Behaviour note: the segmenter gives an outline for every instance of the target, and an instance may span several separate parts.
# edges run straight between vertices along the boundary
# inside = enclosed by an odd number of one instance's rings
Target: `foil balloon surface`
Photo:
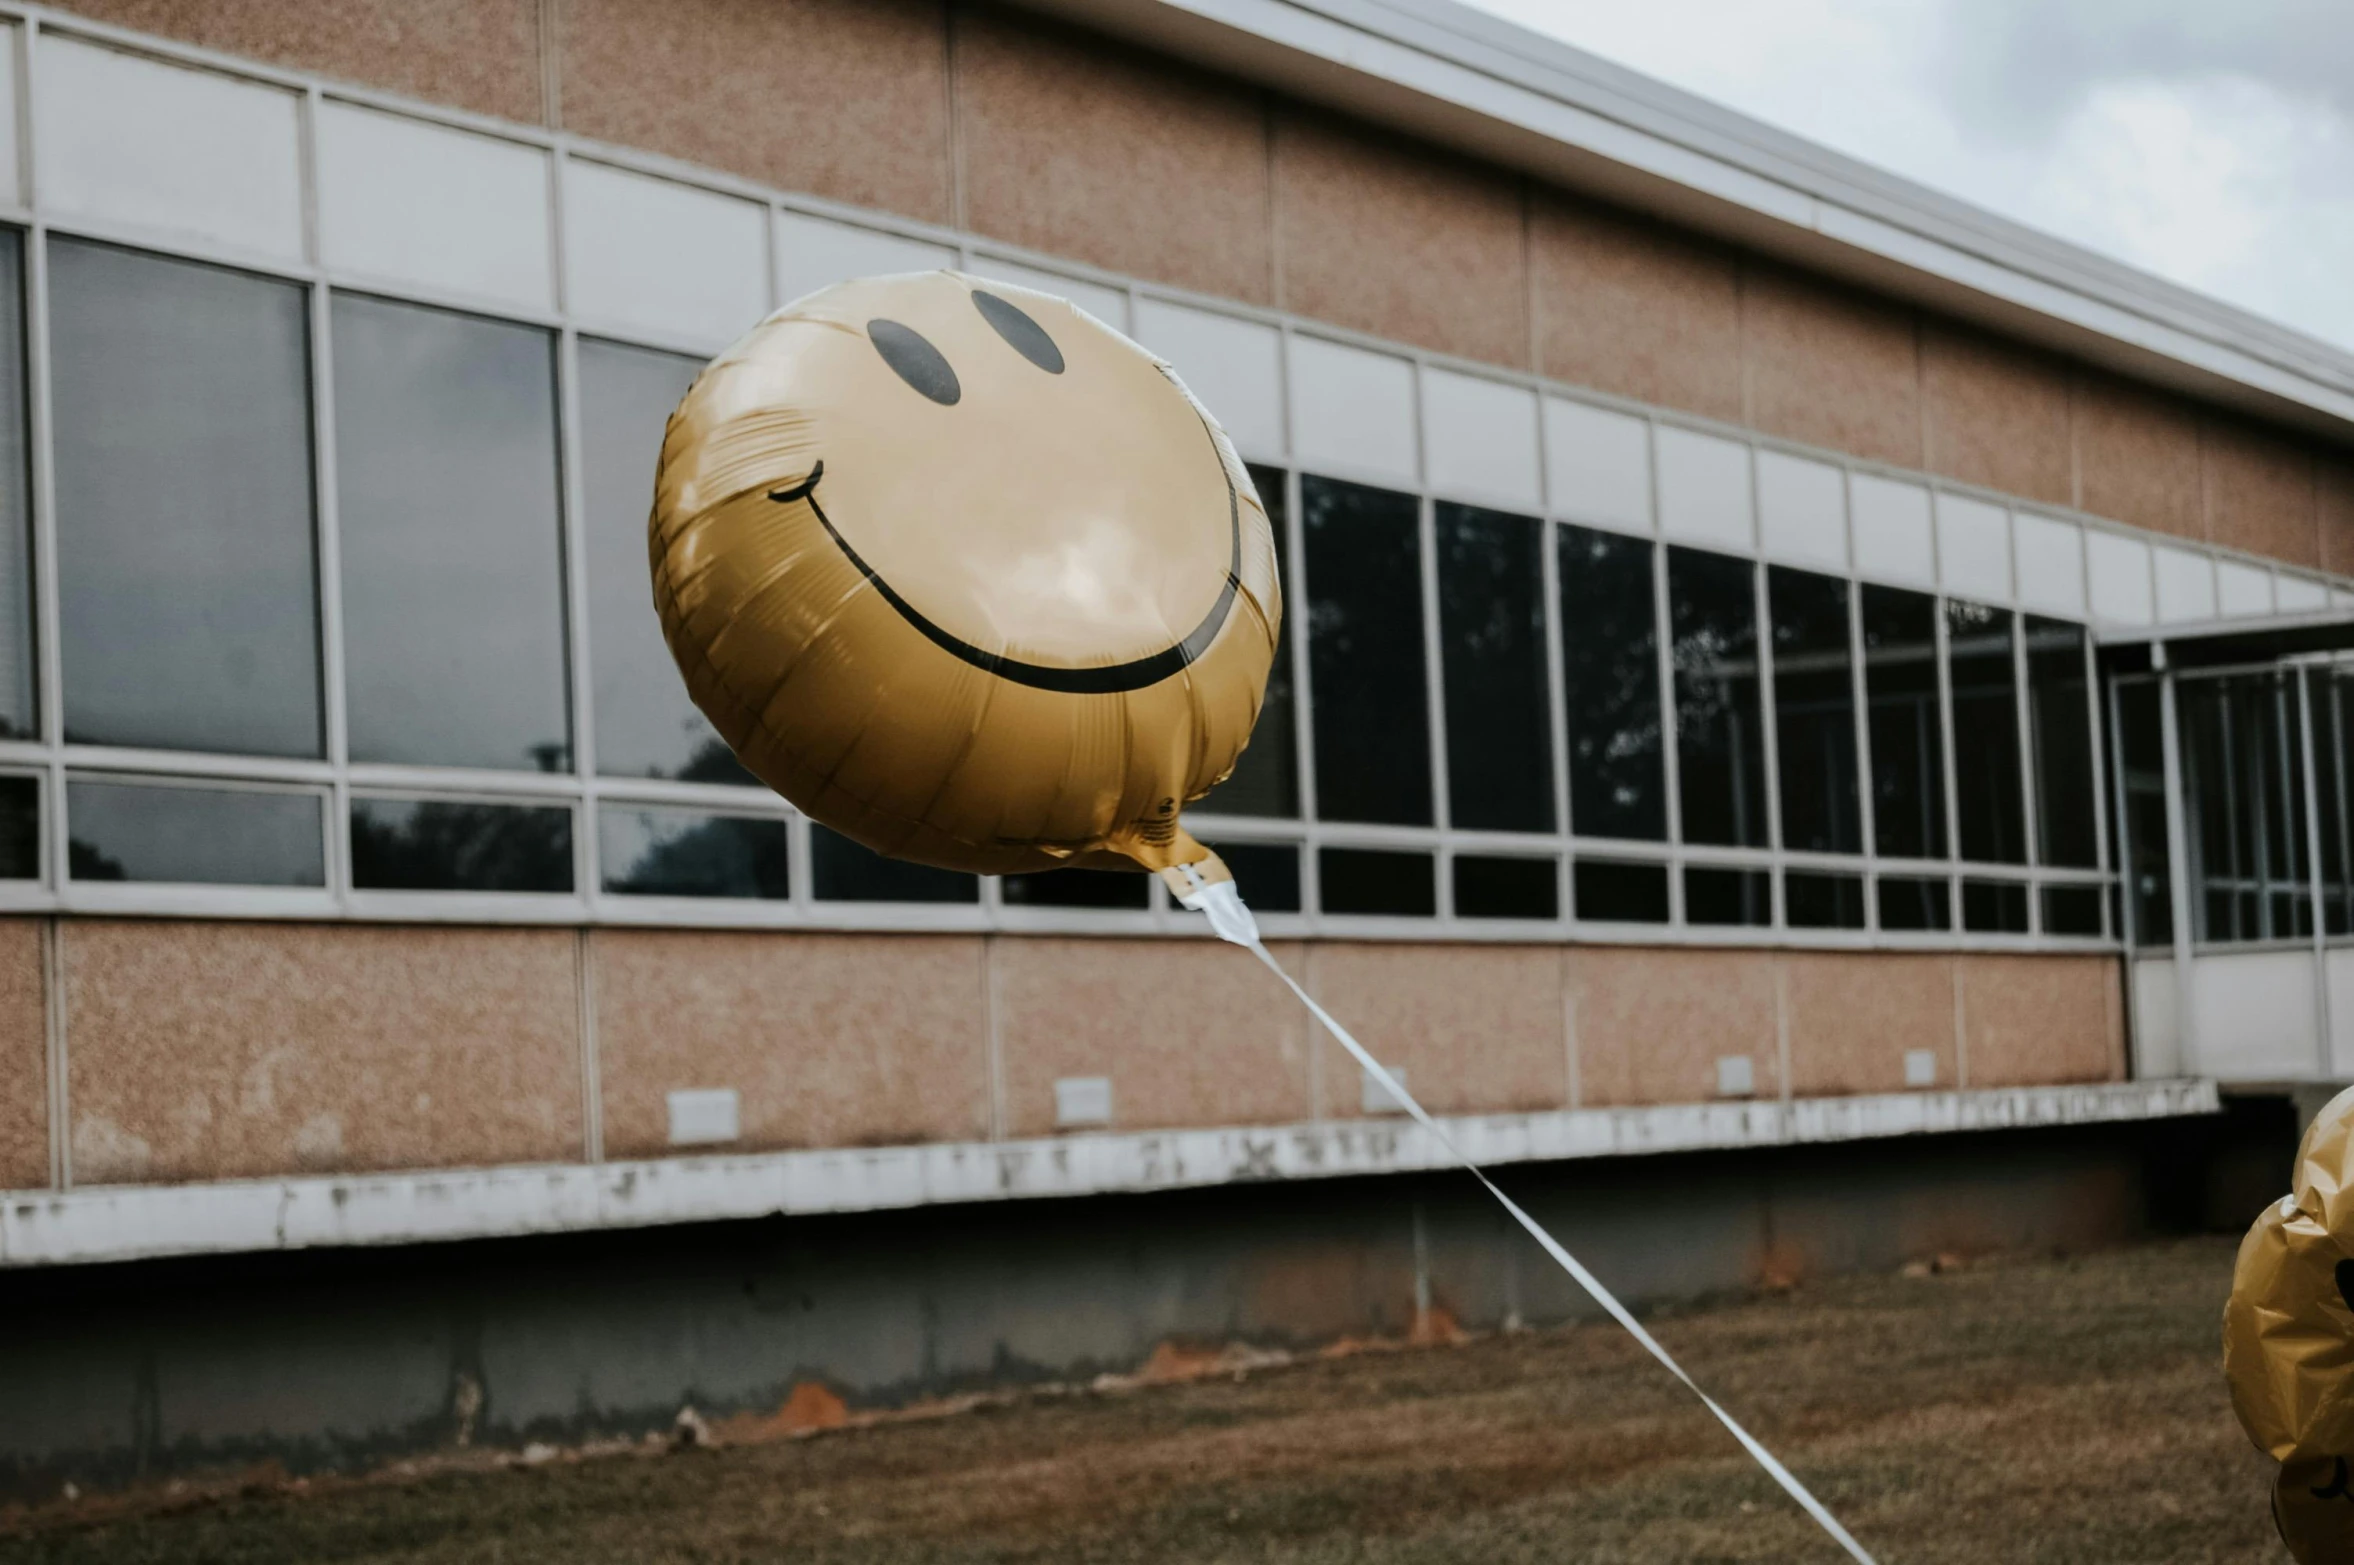
[[[956,870],[998,875],[1066,866],[1165,870],[1211,858],[1179,825],[1180,808],[1229,775],[1257,719],[1282,613],[1271,528],[1249,477],[1221,429],[1163,362],[1062,299],[955,273],[935,272],[842,283],[779,310],[706,368],[669,421],[649,534],[655,606],[691,695],[746,766],[812,818],[884,854]]]
[[[2354,1323],[2354,1088],[2324,1107],[2303,1138],[2293,1172],[2293,1191],[2261,1213],[2241,1245],[2224,1320],[2224,1359],[2234,1407],[2250,1438],[2280,1464],[2271,1507],[2279,1532],[2295,1558],[2307,1565],[2354,1563]]]

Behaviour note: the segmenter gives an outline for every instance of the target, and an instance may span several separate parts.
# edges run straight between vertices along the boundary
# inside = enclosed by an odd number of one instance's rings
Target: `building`
[[[624,1425],[687,1400],[748,1408],[805,1378],[882,1402],[962,1379],[1122,1366],[1168,1334],[1298,1334],[1566,1312],[1567,1293],[1499,1258],[1487,1218],[1302,1016],[1141,876],[978,881],[877,861],[749,786],[684,699],[647,607],[643,527],[659,425],[702,360],[775,305],[845,275],[947,266],[1064,295],[1168,357],[1230,429],[1280,523],[1292,617],[1265,719],[1239,774],[1188,819],[1230,859],[1282,955],[1487,1159],[1556,1183],[1553,1212],[1653,1294],[1956,1242],[2064,1239],[2131,1225],[2150,1153],[2233,1085],[2329,1082],[2354,1048],[2344,644],[2354,613],[2354,358],[1438,0],[332,0],[92,0],[4,16],[0,378],[0,913],[0,1466],[14,1486],[255,1452],[311,1460],[454,1438]]]

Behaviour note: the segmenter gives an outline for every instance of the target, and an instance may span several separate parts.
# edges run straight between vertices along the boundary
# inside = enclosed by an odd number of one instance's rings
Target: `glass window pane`
[[[1965,860],[1996,863],[2025,863],[2012,613],[1960,600],[1946,601],[1954,732],[1957,737],[1954,761],[1960,852]]]
[[[60,632],[66,738],[77,742],[307,757],[322,754],[307,301],[302,285],[56,238],[49,247]]]
[[[1245,903],[1256,911],[1294,913],[1302,909],[1299,850],[1291,845],[1214,841],[1210,842],[1231,871]]]
[[[1858,929],[1865,927],[1864,882],[1858,876],[1792,872],[1784,876],[1785,917],[1788,927]]]
[[[352,800],[350,835],[354,885],[361,889],[569,893],[574,888],[571,810],[565,807],[519,806],[453,801],[416,801],[357,797]]]
[[[1553,859],[1460,855],[1453,860],[1452,881],[1455,914],[1460,917],[1553,920],[1559,915],[1558,866]]]
[[[75,779],[67,784],[69,874],[76,880],[165,882],[316,888],[325,884],[322,798],[312,793],[175,787]]]
[[[353,760],[560,771],[569,769],[552,338],[540,329],[341,294],[333,303],[336,450],[350,742]]]
[[[1669,916],[1667,869],[1664,865],[1580,858],[1573,863],[1573,890],[1576,918],[1590,922],[1668,923]]]
[[[2098,937],[2103,934],[2102,893],[2101,888],[2089,886],[2050,886],[2042,889],[2042,923],[2045,934]]]
[[[1646,541],[1565,525],[1557,531],[1572,830],[1584,836],[1666,840],[1652,544]]]
[[[2325,931],[2332,936],[2354,931],[2354,823],[2354,747],[2354,678],[2342,669],[2312,670],[2307,677],[2308,696],[2315,729],[2315,773],[2322,857],[2321,872]]]
[[[672,807],[605,805],[598,814],[602,888],[609,893],[650,896],[784,900],[790,896],[788,826],[782,819],[732,816]]]
[[[1150,906],[1149,877],[1143,873],[1078,869],[1063,869],[1002,877],[999,886],[1001,900],[1007,905],[1080,909],[1145,910]]]
[[[2194,938],[2204,943],[2294,939],[2310,935],[2311,916],[2299,719],[2294,684],[2283,675],[2264,674],[2218,678],[2184,678],[2177,685]]]
[[[0,880],[35,880],[41,877],[40,784],[33,776],[0,776]]]
[[[1429,917],[1435,914],[1434,864],[1428,854],[1345,848],[1324,848],[1319,855],[1319,871],[1322,910],[1327,913]]]
[[[975,903],[980,899],[978,877],[885,857],[819,824],[810,824],[814,895],[821,900],[855,902]]]
[[[1542,590],[1543,524],[1534,519],[1442,502],[1434,510],[1451,825],[1465,829],[1551,831],[1554,825],[1549,679]]]
[[[2092,735],[2083,627],[2030,615],[2025,619],[2028,695],[2034,752],[2040,861],[2049,865],[2090,868],[2098,864],[2092,755]]]
[[[1876,852],[1887,857],[1943,859],[1947,853],[1946,808],[1935,625],[1936,601],[1931,595],[1866,584],[1860,592],[1868,713]]]
[[[2166,821],[2159,683],[2152,681],[2117,686],[2120,780],[2125,791],[2125,862],[2133,898],[2134,938],[2141,946],[2164,946],[2172,944],[2171,873]]]
[[[1837,578],[1776,566],[1767,572],[1773,636],[1775,700],[1784,846],[1803,851],[1852,853],[1862,850],[1848,585]]]
[[[1683,835],[1687,842],[1754,847],[1769,845],[1757,670],[1754,568],[1751,562],[1684,548],[1667,550]]]
[[[1271,523],[1286,607],[1257,725],[1232,775],[1195,806],[1194,811],[1286,818],[1298,816],[1299,806],[1291,638],[1298,604],[1289,598],[1293,578],[1285,506],[1284,476],[1281,470],[1254,466],[1249,470]]]
[[[2027,887],[2020,883],[1965,880],[1962,886],[1963,925],[1967,932],[2028,933]]]
[[[648,560],[648,522],[654,478],[667,421],[702,366],[698,359],[583,339],[578,348],[585,561],[597,769],[604,775],[750,784],[752,779],[690,700],[653,609]]]
[[[24,285],[24,237],[17,229],[0,229],[0,737],[32,737],[38,733],[33,624]]]
[[[1770,874],[1766,871],[1690,866],[1683,871],[1686,923],[1701,926],[1766,926],[1772,923]]]
[[[1949,883],[1942,879],[1881,877],[1876,886],[1878,921],[1881,929],[1905,931],[1944,931],[1951,927],[1951,904]]]
[[[1411,496],[1310,476],[1302,481],[1318,807],[1324,819],[1422,825],[1432,822],[1418,506]]]

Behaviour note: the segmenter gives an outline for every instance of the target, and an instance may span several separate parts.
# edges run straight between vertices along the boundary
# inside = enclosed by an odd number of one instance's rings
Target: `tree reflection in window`
[[[790,896],[788,828],[782,819],[730,816],[683,809],[608,805],[599,812],[599,840],[603,887],[606,892],[631,895],[782,900]]]
[[[567,893],[573,890],[572,817],[570,809],[438,800],[426,801],[356,798],[352,802],[350,840],[354,886],[360,889],[489,891]]]

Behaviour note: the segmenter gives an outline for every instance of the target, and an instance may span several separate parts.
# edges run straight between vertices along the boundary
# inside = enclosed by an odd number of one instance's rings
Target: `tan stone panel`
[[[2314,453],[2294,438],[2220,415],[2209,418],[2203,426],[2208,537],[2214,542],[2294,564],[2316,565],[2320,557]]]
[[[1743,270],[1742,323],[1748,421],[1760,430],[1877,460],[1919,468],[1923,458],[1919,365],[1912,312],[1864,293],[1753,260]]]
[[[37,1188],[49,1184],[45,1002],[38,919],[0,919],[0,1190]]]
[[[1746,1055],[1752,1058],[1756,1098],[1779,1096],[1773,955],[1760,951],[1589,946],[1570,952],[1569,983],[1574,1009],[1583,1104],[1598,1107],[1703,1101],[1717,1097],[1717,1061],[1722,1056]]]
[[[561,36],[564,125],[585,135],[664,153],[791,190],[935,221],[951,221],[946,38],[943,7],[920,0],[566,0]]]
[[[608,1158],[669,1156],[668,1095],[673,1090],[733,1088],[739,1095],[742,1139],[724,1151],[981,1139],[988,1126],[986,1031],[980,936],[606,930],[592,936],[604,1147]]]
[[[544,120],[539,0],[62,0],[62,9],[112,24],[287,68],[306,71],[509,120],[538,124]]]
[[[2122,1079],[2124,1066],[2118,963],[2109,957],[1972,954],[1958,957],[1969,1086],[1974,1088]]]
[[[1260,96],[1248,88],[1054,24],[992,11],[960,12],[956,47],[958,135],[968,221],[973,230],[1025,246],[1204,292],[1262,303],[1272,299],[1272,238],[1267,111]]]
[[[1732,252],[1611,207],[1547,190],[1532,198],[1531,241],[1538,367],[1544,374],[1636,399],[1734,422],[1742,417],[1739,265]]]
[[[1560,949],[1553,946],[1328,942],[1318,945],[1306,960],[1310,991],[1386,1067],[1404,1067],[1408,1090],[1431,1112],[1450,1114],[1558,1110],[1569,1103]],[[1339,1120],[1359,1116],[1363,1103],[1361,1070],[1338,1044],[1326,1038],[1321,1068],[1325,1115]]]
[[[2322,567],[2340,575],[2354,571],[2354,460],[2341,453],[2323,453],[2318,460],[2318,528]]]
[[[2168,394],[2092,370],[2082,370],[2077,379],[2075,423],[2080,508],[2100,516],[2184,538],[2203,538],[2205,522],[2202,508],[2198,417],[2190,405]]]
[[[1112,1084],[1113,1129],[1288,1123],[1308,1118],[1308,1013],[1247,954],[1218,942],[1002,936],[994,949],[1008,1134],[1019,1138],[1056,1134],[1056,1080],[1103,1076]],[[1299,948],[1280,944],[1269,949],[1290,971],[1299,972]]]
[[[1925,322],[1922,337],[1922,389],[1928,469],[1958,480],[2057,505],[2073,503],[2073,469],[2069,370],[2056,360],[1991,335],[1940,322]]]
[[[1524,368],[1529,358],[1524,231],[1519,183],[1507,175],[1385,133],[1306,110],[1282,110],[1275,121],[1281,303],[1306,316],[1459,356]]]
[[[582,1148],[575,939],[571,931],[383,926],[77,921],[61,925],[73,1174],[80,1185],[578,1159]]]
[[[1824,952],[1791,952],[1781,955],[1787,1004],[1793,1093],[1801,1096],[1899,1092],[1907,1089],[1903,1064],[1909,1051],[1929,1050],[1937,1060],[1936,1086],[1951,1089],[1956,1083],[1952,957],[1940,954]]]

